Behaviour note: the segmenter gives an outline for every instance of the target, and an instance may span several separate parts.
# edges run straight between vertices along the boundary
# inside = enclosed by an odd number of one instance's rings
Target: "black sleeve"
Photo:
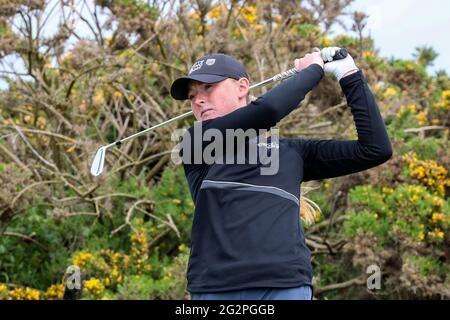
[[[198,132],[193,128],[200,126],[203,134],[208,129],[218,129],[224,138],[227,129],[240,129],[244,130],[253,129],[257,130],[262,129],[269,129],[277,124],[282,119],[296,108],[305,97],[307,93],[315,87],[322,78],[324,74],[322,67],[317,64],[313,64],[276,86],[257,99],[246,106],[238,109],[224,116],[196,123],[188,131],[189,135],[183,136],[182,149],[188,146],[186,143],[190,144],[191,149],[195,153],[202,152],[211,141],[203,141],[203,135],[199,136],[194,133]],[[195,145],[193,141],[198,141]],[[198,140],[202,140],[200,144]]]
[[[358,136],[358,140],[326,140],[294,139],[295,145],[303,159],[304,165],[304,176],[303,181],[316,180],[341,176],[365,170],[374,167],[383,163],[392,157],[392,146],[382,117],[373,95],[362,72],[359,71],[340,80],[340,84],[342,88],[352,112]]]

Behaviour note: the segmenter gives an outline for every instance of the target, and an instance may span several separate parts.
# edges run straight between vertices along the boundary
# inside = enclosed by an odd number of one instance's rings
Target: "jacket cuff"
[[[360,80],[362,80],[365,82],[366,80],[361,70],[357,71],[357,72],[347,76],[341,79],[339,82],[343,90],[344,90],[349,87],[354,83]]]

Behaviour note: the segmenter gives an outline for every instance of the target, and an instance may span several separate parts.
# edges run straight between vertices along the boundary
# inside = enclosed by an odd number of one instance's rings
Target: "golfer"
[[[309,300],[313,298],[311,255],[307,246],[299,214],[300,185],[302,181],[326,179],[355,173],[380,165],[392,157],[391,143],[377,104],[362,72],[358,69],[350,55],[341,60],[332,61],[335,53],[340,48],[330,47],[318,52],[309,53],[293,62],[299,73],[280,83],[252,102],[249,101],[249,78],[243,65],[230,56],[222,54],[211,54],[203,57],[194,64],[187,75],[174,81],[171,88],[172,98],[179,100],[190,100],[193,113],[198,121],[186,131],[182,141],[182,155],[190,148],[190,156],[183,158],[183,166],[195,207],[192,231],[190,256],[187,271],[188,289],[193,300],[203,299],[210,300],[270,300],[274,299],[295,300]],[[210,162],[194,159],[212,143],[212,139],[202,136],[209,128],[226,135],[226,130],[268,130],[299,106],[305,95],[315,87],[324,76],[325,71],[330,72],[339,82],[352,113],[358,134],[358,140],[340,140],[286,139],[273,136],[266,137],[268,143],[260,143],[258,139],[245,139],[245,145],[256,143],[258,147],[278,152],[278,171],[274,174],[261,174],[261,168],[268,164]]]

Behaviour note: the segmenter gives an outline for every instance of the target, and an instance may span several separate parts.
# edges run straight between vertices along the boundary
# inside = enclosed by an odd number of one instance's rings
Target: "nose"
[[[200,105],[201,104],[205,103],[205,95],[199,90],[195,95],[193,99],[194,104]]]

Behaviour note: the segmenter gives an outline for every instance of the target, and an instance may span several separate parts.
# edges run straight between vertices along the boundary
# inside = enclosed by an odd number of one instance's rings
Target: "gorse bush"
[[[379,55],[373,39],[365,35],[365,14],[354,12],[352,26],[346,34],[331,36],[332,27],[341,20],[352,1],[177,1],[170,3],[163,1],[115,0],[88,2],[82,9],[70,1],[61,2],[61,10],[81,21],[87,31],[80,33],[75,22],[64,21],[50,34],[44,32],[49,15],[58,15],[47,1],[0,1],[0,58],[2,63],[13,57],[23,70],[19,72],[2,64],[0,76],[7,86],[0,91],[0,299],[189,299],[186,289],[186,271],[190,250],[190,234],[195,205],[192,201],[182,167],[171,164],[170,152],[176,143],[171,138],[172,131],[190,126],[194,120],[189,117],[107,151],[103,175],[94,178],[88,172],[96,150],[100,147],[190,110],[189,103],[173,100],[168,93],[173,80],[184,74],[197,58],[211,52],[222,52],[234,56],[245,64],[253,84],[292,67],[294,59],[302,56],[316,47],[338,46],[347,48],[363,71],[376,98],[393,144],[394,154],[390,161],[377,168],[351,175],[302,185],[302,216],[307,244],[312,252],[316,298],[450,298],[448,249],[449,245],[449,122],[450,82],[445,70],[432,75],[426,71],[438,54],[431,48],[417,48],[413,60],[388,59]],[[302,106],[280,122],[278,126],[283,137],[298,137],[358,139],[352,117],[338,82],[326,76],[307,98]],[[383,273],[382,290],[368,291],[365,285],[367,266],[378,265]],[[82,287],[74,291],[67,288],[69,265],[80,269]],[[256,97],[269,89],[265,87],[252,92]]]

